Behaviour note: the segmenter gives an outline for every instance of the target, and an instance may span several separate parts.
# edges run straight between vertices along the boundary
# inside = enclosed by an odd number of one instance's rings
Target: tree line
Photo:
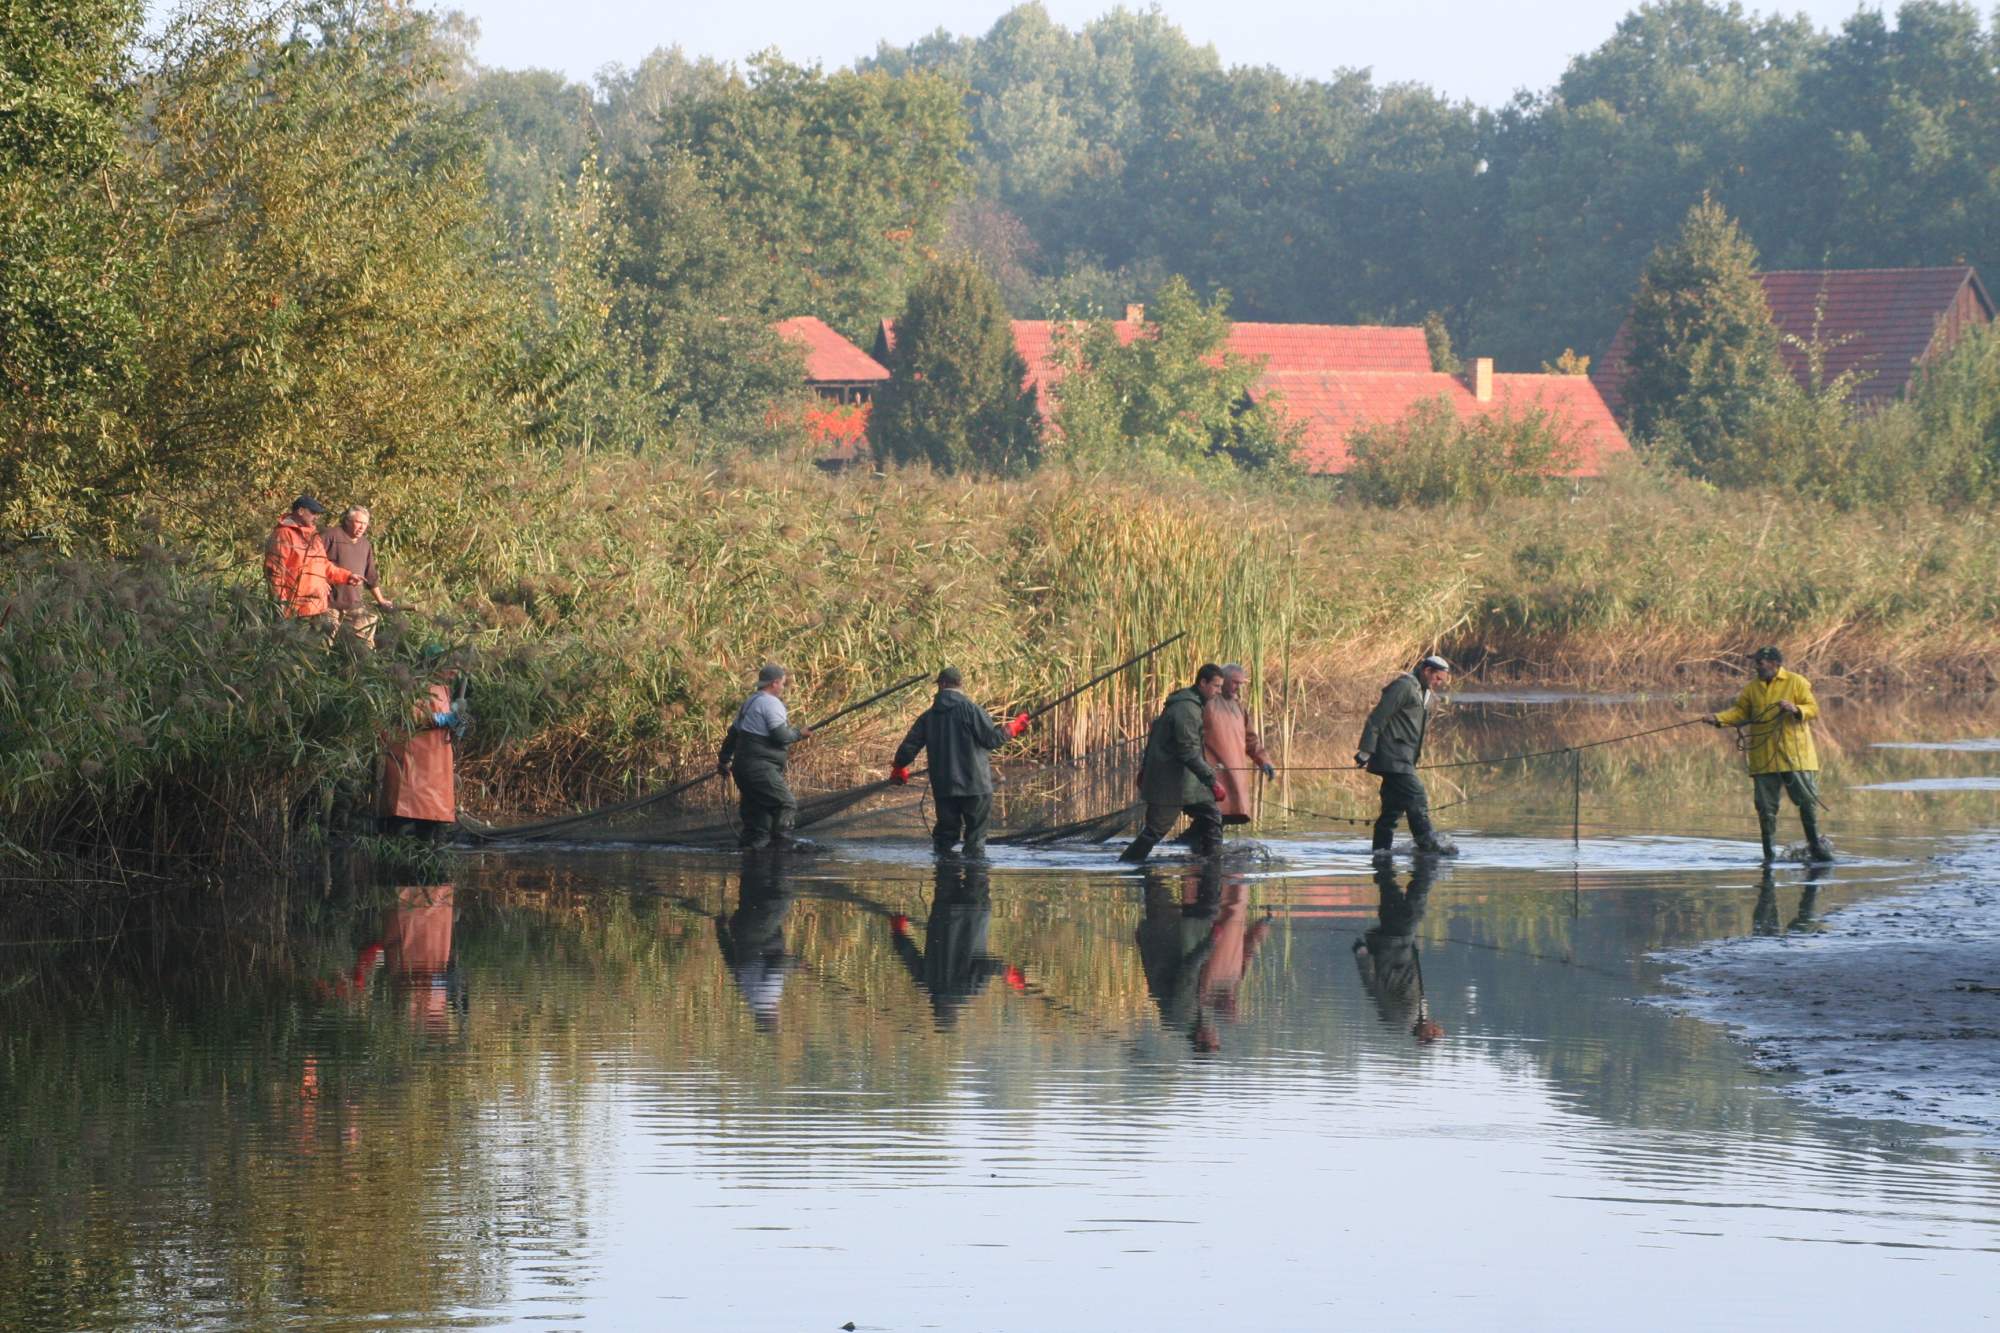
[[[969,329],[1008,316],[1095,316],[1141,299],[1159,313],[1160,347],[1135,351],[1082,331],[1061,352],[1094,373],[1041,413],[1061,425],[1053,449],[1019,404],[986,403],[946,430],[907,382],[882,405],[889,455],[959,465],[952,430],[1001,441],[992,471],[1102,456],[1109,440],[1146,438],[1161,455],[1265,463],[1284,458],[1283,423],[1244,415],[1228,389],[1251,369],[1215,358],[1228,318],[1417,323],[1516,369],[1608,343],[1651,256],[1705,197],[1771,267],[1978,263],[2000,254],[2000,32],[1970,4],[1907,0],[1893,17],[1863,10],[1835,31],[1700,0],[1641,5],[1549,88],[1488,109],[1349,69],[1318,79],[1227,65],[1157,12],[1114,11],[1073,31],[1026,4],[977,37],[934,36],[831,72],[762,53],[739,67],[665,49],[581,86],[551,72],[480,69],[460,20],[339,0],[204,0],[146,28],[139,0],[24,0],[6,9],[1,80],[0,200],[0,527],[45,535],[118,529],[168,497],[197,512],[283,491],[306,458],[407,485],[444,484],[509,449],[689,449],[772,437],[799,382],[799,358],[769,328],[780,316],[814,313],[865,346],[878,318],[922,313],[912,287],[930,281]],[[971,378],[1012,387],[992,363]]]

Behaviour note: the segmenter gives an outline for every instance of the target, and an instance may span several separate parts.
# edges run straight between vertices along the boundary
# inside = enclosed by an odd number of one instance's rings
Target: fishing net
[[[995,843],[1024,846],[1041,846],[1064,842],[1102,843],[1129,831],[1140,817],[1144,807],[1137,802],[1122,808],[1062,824],[1034,826],[992,839]]]

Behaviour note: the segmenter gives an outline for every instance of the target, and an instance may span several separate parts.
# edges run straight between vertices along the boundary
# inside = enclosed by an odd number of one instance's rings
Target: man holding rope
[[[739,846],[748,850],[791,845],[790,829],[798,806],[784,775],[790,746],[811,735],[811,728],[791,727],[783,700],[790,676],[785,667],[772,663],[761,667],[756,690],[743,703],[723,742],[716,765],[719,772],[732,774],[740,796]]]
[[[1808,680],[1782,668],[1783,655],[1776,646],[1766,646],[1753,655],[1757,678],[1745,685],[1734,705],[1707,719],[1715,727],[1747,727],[1746,754],[1762,843],[1763,860],[1767,865],[1776,859],[1774,844],[1781,798],[1788,796],[1798,810],[1811,861],[1825,863],[1835,858],[1818,825],[1818,811],[1822,806],[1815,783],[1819,765],[1810,724],[1820,711]]]
[[[1428,721],[1438,693],[1449,683],[1451,665],[1439,655],[1427,655],[1413,669],[1389,682],[1366,722],[1355,757],[1356,766],[1380,777],[1381,810],[1373,826],[1372,855],[1378,862],[1390,859],[1396,824],[1406,815],[1418,855],[1457,855],[1457,846],[1437,834],[1430,820],[1427,790],[1417,772]]]
[[[937,812],[932,841],[937,855],[947,855],[962,838],[964,856],[983,856],[993,803],[993,784],[989,752],[1026,731],[1030,717],[1025,711],[1000,725],[962,692],[962,675],[956,667],[946,666],[937,675],[938,690],[933,703],[912,725],[891,760],[891,782],[900,786],[910,781],[909,765],[923,752],[929,751],[929,779]]]

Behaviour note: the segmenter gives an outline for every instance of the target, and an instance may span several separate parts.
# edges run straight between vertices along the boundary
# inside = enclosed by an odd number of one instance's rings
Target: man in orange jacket
[[[331,562],[317,524],[318,516],[324,513],[324,506],[309,493],[300,495],[274,529],[264,552],[264,567],[271,590],[287,615],[302,618],[322,618],[328,614],[330,586],[362,582],[359,576]]]

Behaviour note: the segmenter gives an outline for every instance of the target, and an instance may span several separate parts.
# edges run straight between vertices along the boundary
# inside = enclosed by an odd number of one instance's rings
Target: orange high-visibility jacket
[[[327,612],[331,585],[362,582],[360,577],[331,562],[322,536],[312,524],[299,522],[289,513],[275,527],[264,551],[264,567],[271,590],[289,615],[304,618]]]

